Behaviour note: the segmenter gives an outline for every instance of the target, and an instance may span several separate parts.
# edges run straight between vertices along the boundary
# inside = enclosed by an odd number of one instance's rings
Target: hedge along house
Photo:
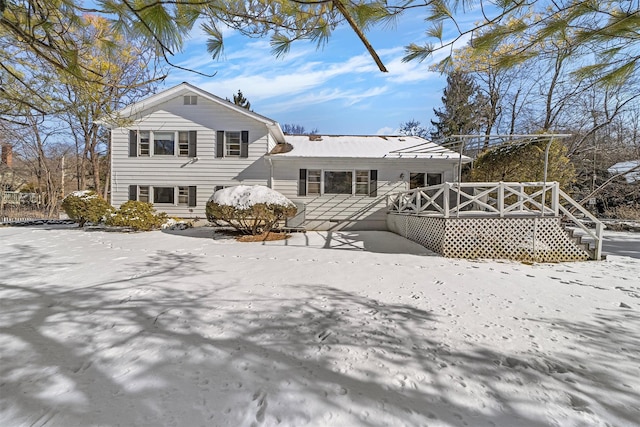
[[[265,185],[285,195],[299,206],[300,214],[287,225],[309,229],[386,229],[387,196],[395,192],[455,180],[459,158],[457,153],[417,137],[406,136],[317,136],[284,135],[278,123],[186,83],[182,83],[121,110],[103,124],[111,129],[111,204],[118,207],[127,200],[138,200],[153,203],[157,210],[179,217],[204,217],[206,202],[216,189],[236,185]]]

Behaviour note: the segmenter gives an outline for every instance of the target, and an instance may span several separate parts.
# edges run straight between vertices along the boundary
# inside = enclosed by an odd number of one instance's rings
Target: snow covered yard
[[[421,247],[388,232],[301,233],[284,242],[240,243],[221,237],[214,239],[212,228],[129,234],[84,232],[68,226],[0,228],[0,426],[496,426],[640,426],[640,259],[612,256],[603,262],[526,265],[514,262],[453,260],[434,256]]]

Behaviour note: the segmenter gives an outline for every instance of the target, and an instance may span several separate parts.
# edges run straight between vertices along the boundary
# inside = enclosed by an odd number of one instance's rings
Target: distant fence
[[[41,203],[42,199],[40,194],[36,193],[10,192],[11,191],[0,191],[0,205],[37,205]]]
[[[37,219],[45,219],[58,218],[58,211],[50,212],[42,206],[42,198],[40,194],[34,193],[28,193],[0,191],[0,223],[7,223]]]

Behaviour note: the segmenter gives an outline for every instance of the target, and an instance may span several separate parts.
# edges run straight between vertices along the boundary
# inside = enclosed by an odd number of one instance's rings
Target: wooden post
[[[504,192],[505,194],[504,187],[504,182],[500,181],[498,187],[498,198],[497,203],[498,201],[498,208],[500,218],[504,217]]]
[[[450,202],[450,184],[449,182],[445,182],[443,188],[443,198],[444,218],[449,218],[450,214],[450,208],[449,210]]]
[[[601,260],[602,254],[602,249],[603,231],[604,227],[602,222],[596,222],[596,237],[595,258],[597,260]]]

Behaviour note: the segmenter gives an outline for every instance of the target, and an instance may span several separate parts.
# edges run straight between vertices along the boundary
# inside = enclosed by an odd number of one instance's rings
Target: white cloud
[[[333,101],[339,101],[341,106],[346,107],[352,107],[366,99],[379,96],[387,92],[389,88],[384,87],[373,87],[363,91],[358,90],[330,89],[325,89],[320,91],[306,92],[300,95],[289,98],[281,102],[271,103],[268,109],[270,114],[292,111],[302,108]]]
[[[280,64],[271,57],[269,66],[263,66],[252,63],[238,74],[231,72],[228,67],[221,71],[215,78],[198,83],[202,88],[216,94],[224,94],[230,90],[234,92],[240,88],[249,100],[261,100],[273,98],[282,99],[328,85],[330,80],[341,76],[367,74],[375,71],[375,65],[369,63],[367,55],[359,55],[349,58],[346,62],[334,63],[304,62],[303,56],[298,60]],[[372,88],[359,97],[353,93],[340,90],[332,90],[324,89],[318,96],[319,100],[325,98],[327,93],[349,93],[343,99],[351,104],[356,103],[362,97],[373,96],[377,93],[382,93],[379,88]],[[236,63],[232,70],[239,70]],[[332,95],[332,99],[340,98]]]
[[[394,129],[394,128],[387,126],[382,128],[381,128],[376,131],[376,135],[397,135],[399,132],[397,128]]]

